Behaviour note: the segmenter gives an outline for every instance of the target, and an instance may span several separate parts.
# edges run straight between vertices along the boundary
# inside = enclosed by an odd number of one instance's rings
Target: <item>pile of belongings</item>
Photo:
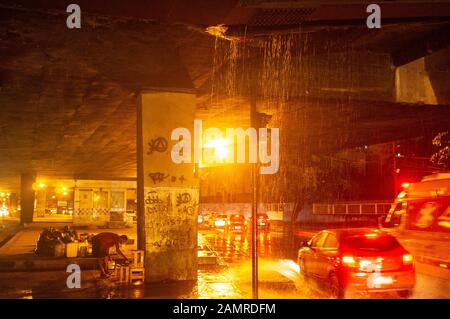
[[[77,232],[66,225],[63,229],[59,230],[52,228],[45,228],[41,233],[37,242],[35,253],[39,256],[56,256],[61,254],[64,250],[65,245],[68,243],[75,242],[78,238]]]

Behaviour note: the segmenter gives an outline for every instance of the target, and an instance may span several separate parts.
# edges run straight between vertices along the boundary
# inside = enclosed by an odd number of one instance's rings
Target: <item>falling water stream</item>
[[[296,201],[307,203],[314,201],[319,196],[323,199],[344,199],[353,195],[355,191],[348,182],[355,170],[354,165],[340,158],[339,151],[346,148],[355,114],[349,104],[352,99],[358,98],[364,78],[356,75],[363,64],[364,57],[349,45],[345,47],[333,40],[312,41],[314,36],[308,33],[271,34],[268,37],[227,39],[216,37],[211,89],[211,107],[225,118],[249,108],[249,97],[252,90],[256,90],[258,111],[272,115],[268,127],[276,127],[280,129],[280,168],[278,174],[261,177],[260,200],[264,203],[278,203],[282,206]],[[234,192],[230,187],[226,192]]]

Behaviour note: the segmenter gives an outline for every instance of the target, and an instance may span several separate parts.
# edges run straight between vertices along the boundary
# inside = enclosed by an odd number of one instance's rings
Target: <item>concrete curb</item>
[[[7,244],[11,239],[15,237],[16,233],[17,234],[24,229],[22,228],[24,227],[18,226],[8,231],[4,235],[2,239],[0,239],[0,248]]]

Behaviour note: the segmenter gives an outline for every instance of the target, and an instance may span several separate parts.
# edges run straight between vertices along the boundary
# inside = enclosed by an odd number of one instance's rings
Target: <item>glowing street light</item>
[[[228,156],[229,152],[228,147],[229,143],[227,139],[216,139],[210,141],[204,145],[204,148],[209,149],[213,149],[214,153],[213,152],[214,156],[218,159],[223,160]]]
[[[203,154],[202,159],[199,164],[199,168],[211,166],[215,166],[218,164],[227,164],[227,160],[231,153],[230,148],[232,143],[226,138],[218,138],[214,139],[207,140],[202,146],[203,150]]]

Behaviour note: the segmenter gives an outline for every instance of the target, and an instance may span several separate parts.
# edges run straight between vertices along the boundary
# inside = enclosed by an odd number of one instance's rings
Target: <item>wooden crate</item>
[[[144,268],[144,251],[142,250],[132,250],[132,267],[135,268]]]
[[[128,266],[117,265],[116,268],[116,278],[117,278],[119,283],[122,284],[126,284],[130,283],[130,267]]]
[[[131,268],[130,271],[130,283],[134,284],[133,283],[138,281],[142,281],[142,284],[145,280],[145,268],[141,267],[139,268]]]

